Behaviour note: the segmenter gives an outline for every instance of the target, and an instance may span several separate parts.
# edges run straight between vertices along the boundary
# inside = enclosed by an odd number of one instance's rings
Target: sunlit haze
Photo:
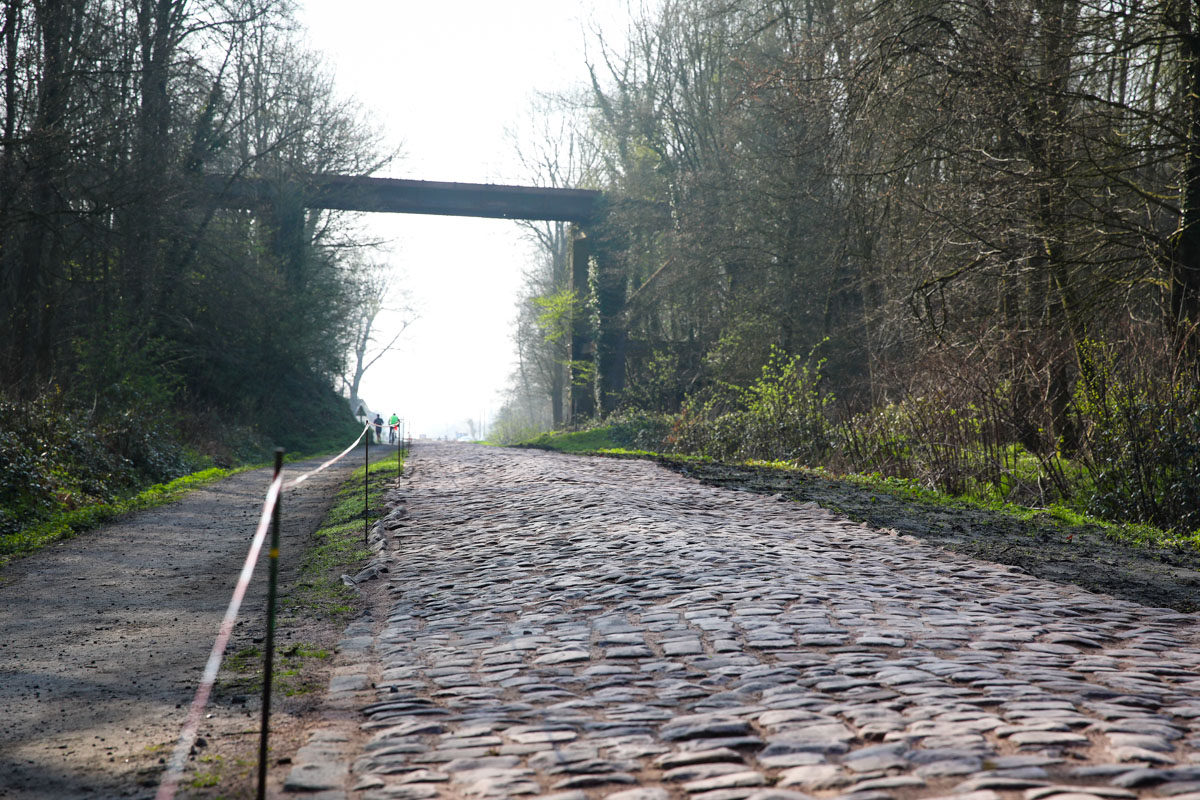
[[[622,4],[566,0],[471,0],[446,4],[400,0],[304,0],[300,14],[312,47],[325,55],[342,94],[354,96],[392,144],[402,146],[403,157],[382,175],[412,179],[517,184],[525,181],[504,130],[520,123],[536,91],[556,91],[580,85],[587,78],[583,50],[586,27],[601,13],[615,14]],[[399,352],[386,354],[364,377],[361,395],[373,411],[405,417],[412,433],[436,436],[468,431],[467,418],[478,420],[498,410],[501,392],[513,367],[512,323],[518,291],[532,251],[514,222],[430,216],[365,214],[362,227],[372,236],[388,240],[398,288],[407,285],[421,317],[404,334]]]

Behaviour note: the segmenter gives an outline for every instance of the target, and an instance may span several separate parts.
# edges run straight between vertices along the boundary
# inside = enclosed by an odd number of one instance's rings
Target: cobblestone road
[[[383,522],[390,535],[387,618],[347,642],[373,665],[373,688],[359,736],[316,735],[293,769],[292,789],[335,789],[362,800],[555,796],[556,800],[799,800],[806,797],[1074,800],[1168,796],[1200,800],[1200,630],[1196,616],[1148,608],[1046,582],[838,519],[817,508],[705,487],[649,463],[448,445],[418,445],[398,497],[405,504]],[[366,686],[366,674],[342,676],[341,691]],[[349,766],[348,774],[327,762],[331,752]]]

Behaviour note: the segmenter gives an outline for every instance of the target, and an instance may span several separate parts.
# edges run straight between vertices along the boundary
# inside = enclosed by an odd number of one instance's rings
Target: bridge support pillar
[[[575,297],[569,349],[570,397],[570,409],[569,422],[576,423],[595,415],[596,409],[595,380],[595,345],[592,332],[590,277],[591,265],[591,250],[590,243],[585,233],[579,226],[572,224],[569,230],[569,272],[571,280],[571,289]]]
[[[605,415],[616,410],[621,400],[625,386],[626,354],[627,335],[625,314],[626,289],[624,276],[621,270],[614,267],[609,260],[592,255],[592,279],[597,321],[596,350],[596,392],[601,414]]]
[[[302,289],[306,281],[305,263],[308,244],[306,225],[306,215],[301,188],[290,182],[277,185],[274,196],[267,206],[266,220],[270,230],[270,251],[275,258],[289,288],[295,290]]]

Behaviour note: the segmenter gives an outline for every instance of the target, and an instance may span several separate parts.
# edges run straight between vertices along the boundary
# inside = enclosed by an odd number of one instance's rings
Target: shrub
[[[1048,477],[1049,470],[1062,473],[1060,459],[1035,455],[1005,436],[1006,428],[991,412],[970,402],[960,409],[946,404],[944,397],[912,397],[852,417],[837,426],[835,466],[841,470],[914,480],[924,487],[954,494],[1043,506],[1060,497],[1056,482]]]
[[[826,412],[833,398],[820,390],[822,360],[814,361],[815,350],[806,357],[789,356],[777,347],[772,352],[758,379],[745,388],[723,383],[687,399],[667,442],[678,452],[702,455],[722,460],[782,460],[811,463],[819,462],[831,448],[831,426]]]
[[[170,427],[163,414],[145,415],[127,411],[104,416],[97,410],[73,408],[60,398],[50,396],[27,402],[0,401],[0,538],[9,536],[60,511],[71,511],[98,503],[108,503],[149,484],[169,481],[191,471],[196,466],[177,442],[163,432]]]
[[[1075,398],[1084,429],[1084,462],[1094,485],[1088,503],[1089,513],[1111,519],[1150,523],[1185,535],[1200,529],[1200,385],[1193,374],[1185,378],[1154,369],[1152,364],[1119,362],[1114,349],[1094,342],[1089,346],[1090,380],[1080,382]]]

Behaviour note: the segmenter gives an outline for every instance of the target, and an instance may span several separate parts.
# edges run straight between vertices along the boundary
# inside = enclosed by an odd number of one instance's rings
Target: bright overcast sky
[[[403,157],[386,175],[414,179],[491,183],[518,183],[523,180],[504,130],[520,123],[535,92],[568,89],[586,83],[583,43],[591,20],[617,17],[625,3],[615,0],[302,0],[300,13],[311,47],[324,54],[342,94],[355,97],[392,143],[402,145]],[[393,411],[410,422],[410,432],[434,436],[468,430],[466,421],[496,413],[513,363],[512,334],[516,300],[531,250],[513,221],[377,214],[363,220],[370,234],[390,241],[391,261],[411,292],[421,318],[405,332],[400,352],[385,355],[365,376],[361,394],[372,410],[388,417]]]

